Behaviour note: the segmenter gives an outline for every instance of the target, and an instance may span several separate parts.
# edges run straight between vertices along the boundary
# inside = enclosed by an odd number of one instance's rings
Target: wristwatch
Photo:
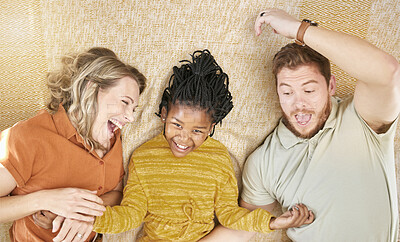
[[[312,21],[307,19],[303,19],[299,28],[296,36],[295,43],[302,46],[305,46],[304,40],[303,40],[305,32],[309,26],[318,26],[318,23]]]

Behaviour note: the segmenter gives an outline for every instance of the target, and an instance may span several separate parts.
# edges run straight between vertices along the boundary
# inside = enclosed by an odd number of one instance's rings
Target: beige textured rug
[[[0,11],[0,93],[0,130],[10,127],[17,121],[31,117],[45,105],[48,93],[44,84],[45,73],[58,65],[59,58],[64,54],[98,46],[110,47],[124,60],[138,67],[149,79],[148,88],[142,96],[140,107],[136,114],[136,121],[123,130],[125,166],[133,150],[160,131],[161,123],[154,114],[173,66],[197,49],[209,49],[223,69],[228,73],[235,106],[224,122],[222,127],[217,127],[215,137],[227,146],[233,158],[238,178],[246,158],[264,139],[277,123],[281,114],[270,70],[272,55],[288,41],[267,31],[257,38],[252,30],[256,15],[265,8],[274,7],[283,9],[296,16],[317,21],[321,26],[354,34],[366,39],[400,59],[400,5],[398,0],[343,0],[339,1],[323,0],[231,0],[227,1],[205,0],[172,0],[168,1],[150,0],[87,0],[83,1],[71,0],[2,0]],[[345,96],[352,92],[355,80],[351,79],[342,71],[335,67],[333,71],[338,81],[338,96]],[[252,241],[289,241],[284,232],[279,231],[266,235],[257,235]],[[106,241],[134,241],[138,229],[107,237]],[[8,241],[8,224],[0,224],[0,241]],[[397,168],[400,163],[400,136],[397,130],[396,143]],[[396,176],[400,177],[398,168]]]

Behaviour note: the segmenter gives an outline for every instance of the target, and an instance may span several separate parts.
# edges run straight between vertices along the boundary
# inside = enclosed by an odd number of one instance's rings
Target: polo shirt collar
[[[63,106],[60,103],[58,110],[53,116],[54,123],[57,130],[60,135],[68,139],[69,139],[75,135],[76,134],[77,134],[75,127],[74,127],[69,119],[67,114]]]
[[[69,140],[71,140],[71,138],[75,136],[77,141],[77,142],[82,143],[81,144],[90,151],[90,147],[87,146],[83,139],[78,133],[75,128],[72,124],[68,117],[68,116],[63,106],[60,104],[57,112],[53,115],[53,119],[56,129],[60,135],[64,137]],[[116,137],[120,137],[121,133],[121,132],[120,128],[114,133],[114,137],[111,140],[112,147],[111,149],[106,155],[114,148],[114,145],[116,141]],[[92,151],[94,152],[92,153],[98,156],[96,152]]]
[[[279,122],[277,129],[277,135],[281,143],[284,147],[286,149],[292,148],[294,146],[300,143],[307,142],[311,139],[307,139],[306,139],[298,137],[291,132],[283,123],[281,118]],[[319,137],[325,130],[329,129],[334,128],[335,124],[336,124],[336,120],[338,108],[338,104],[340,101],[340,99],[333,97],[331,97],[332,109],[330,114],[324,126],[316,135],[311,138],[312,139],[316,137]]]

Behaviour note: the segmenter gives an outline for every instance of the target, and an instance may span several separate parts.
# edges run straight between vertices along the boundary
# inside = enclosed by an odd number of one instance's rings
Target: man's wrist
[[[304,40],[304,36],[307,29],[311,26],[318,26],[318,23],[312,21],[307,19],[303,19],[298,29],[295,40],[295,43],[302,46],[305,46]]]

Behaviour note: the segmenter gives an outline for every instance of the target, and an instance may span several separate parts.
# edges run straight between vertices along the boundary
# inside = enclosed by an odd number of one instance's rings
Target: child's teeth
[[[188,147],[186,146],[182,146],[184,145],[177,144],[178,147],[182,149],[186,149]]]

